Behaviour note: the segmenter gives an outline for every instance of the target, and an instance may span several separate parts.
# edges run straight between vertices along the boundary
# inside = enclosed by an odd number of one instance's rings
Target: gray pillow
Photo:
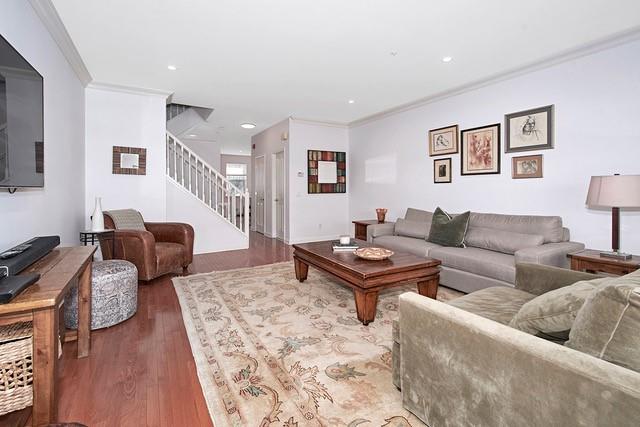
[[[570,333],[566,346],[632,370],[640,372],[640,270],[636,272],[617,278],[591,294],[578,314]]]
[[[465,237],[465,242],[467,246],[481,248],[508,254],[513,254],[517,251],[524,248],[539,246],[544,243],[544,237],[541,235],[519,233],[495,229],[480,227],[469,227]]]
[[[468,211],[453,217],[438,207],[433,214],[430,231],[427,240],[430,242],[449,247],[465,247],[465,236],[469,222],[470,212]]]
[[[430,223],[428,222],[408,220],[399,218],[396,222],[394,231],[396,235],[402,236],[411,237],[422,239],[426,239],[430,228]]]
[[[552,341],[563,342],[569,338],[569,333],[579,311],[588,297],[599,287],[606,284],[616,278],[600,278],[582,281],[544,293],[524,304],[508,325],[514,328]]]

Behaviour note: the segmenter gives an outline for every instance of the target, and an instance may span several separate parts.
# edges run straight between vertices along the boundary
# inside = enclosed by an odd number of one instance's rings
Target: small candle
[[[349,244],[351,240],[350,236],[346,236],[340,236],[340,244],[345,245]]]

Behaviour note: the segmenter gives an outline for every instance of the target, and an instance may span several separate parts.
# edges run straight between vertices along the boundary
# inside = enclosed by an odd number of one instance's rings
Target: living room
[[[187,2],[44,0],[5,0],[0,7],[0,303],[0,425],[252,425],[295,426],[636,425],[640,415],[640,234],[639,108],[640,6],[629,0],[527,4],[501,1],[436,3]],[[14,129],[28,129],[30,148],[25,162],[12,160],[20,148]]]

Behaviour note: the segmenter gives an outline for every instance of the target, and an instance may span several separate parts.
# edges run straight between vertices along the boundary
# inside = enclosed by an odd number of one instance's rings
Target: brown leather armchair
[[[187,274],[187,270],[193,259],[194,230],[191,225],[182,223],[157,223],[143,222],[146,230],[130,229],[117,229],[112,218],[105,211],[104,216],[105,229],[115,229],[115,235],[113,240],[106,238],[100,241],[104,259],[123,259],[131,262],[137,266],[139,280],[148,281],[168,273],[172,272],[181,267],[183,274]]]

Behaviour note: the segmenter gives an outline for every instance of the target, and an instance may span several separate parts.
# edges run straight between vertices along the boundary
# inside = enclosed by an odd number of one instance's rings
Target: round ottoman
[[[128,319],[136,313],[137,307],[138,274],[135,265],[124,260],[95,261],[92,265],[92,280],[91,329],[94,330],[115,325]],[[78,321],[78,289],[75,285],[65,299],[65,326],[69,329],[77,329]]]

